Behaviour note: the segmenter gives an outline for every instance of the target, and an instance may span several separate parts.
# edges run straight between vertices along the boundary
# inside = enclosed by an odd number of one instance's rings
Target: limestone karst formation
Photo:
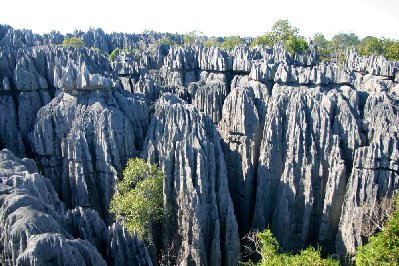
[[[236,265],[240,259],[240,240],[249,230],[271,228],[284,250],[297,250],[317,243],[329,254],[354,254],[356,247],[364,243],[363,226],[372,222],[368,218],[382,199],[389,199],[399,187],[399,62],[390,61],[381,56],[362,57],[354,50],[348,50],[343,64],[320,62],[314,46],[301,55],[291,55],[280,45],[269,47],[240,45],[231,50],[201,45],[172,45],[156,42],[165,35],[156,33],[144,34],[105,33],[99,29],[73,33],[85,42],[84,47],[64,47],[60,45],[65,36],[57,32],[41,35],[0,25],[0,247],[2,264],[11,265],[157,265],[158,261],[142,240],[127,232],[108,212],[109,203],[128,158],[141,157],[157,165],[165,172],[164,201],[171,206],[172,216],[163,222],[158,250],[167,249],[174,243],[175,263],[181,265]],[[122,52],[111,61],[107,57],[115,48],[135,50],[135,56]],[[176,35],[176,39],[181,42],[182,36]]]

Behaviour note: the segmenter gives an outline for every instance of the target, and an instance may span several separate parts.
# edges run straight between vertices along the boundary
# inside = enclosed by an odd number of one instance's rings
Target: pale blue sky
[[[328,38],[339,32],[353,32],[362,37],[369,35],[389,37],[399,39],[399,0],[337,0],[333,1],[313,0],[253,0],[229,1],[207,0],[198,1],[182,0],[166,0],[116,1],[70,0],[66,1],[48,0],[2,0],[1,7],[0,24],[8,24],[16,28],[28,28],[37,33],[48,32],[52,30],[58,30],[64,33],[79,29],[86,31],[89,27],[100,27],[106,32],[115,31],[120,32],[139,33],[146,29],[162,32],[176,32],[183,33],[193,30],[198,30],[209,36],[223,36],[228,35],[255,36],[268,31],[273,23],[279,19],[289,19],[292,25],[298,27],[303,36],[312,36],[317,32],[323,32]]]

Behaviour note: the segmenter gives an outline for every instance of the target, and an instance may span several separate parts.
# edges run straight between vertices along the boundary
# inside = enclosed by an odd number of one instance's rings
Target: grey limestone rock
[[[137,95],[127,93],[122,90],[116,89],[111,91],[82,92],[76,96],[63,92],[55,98],[47,105],[39,110],[33,132],[31,133],[32,147],[45,175],[51,179],[57,192],[68,207],[82,206],[86,207],[90,206],[99,211],[102,217],[108,218],[108,208],[110,199],[113,193],[114,185],[127,159],[138,154],[142,147],[148,126],[149,112],[146,100]]]
[[[151,123],[142,155],[147,160],[160,166],[165,173],[165,185],[164,189],[165,203],[172,209],[171,214],[163,223],[163,247],[168,249],[173,242],[178,256],[177,264],[186,265],[231,265],[237,263],[240,257],[240,249],[237,226],[233,206],[228,189],[228,183],[223,153],[220,146],[220,138],[211,120],[202,114],[192,106],[170,94],[164,94],[158,101],[156,105],[156,111]]]

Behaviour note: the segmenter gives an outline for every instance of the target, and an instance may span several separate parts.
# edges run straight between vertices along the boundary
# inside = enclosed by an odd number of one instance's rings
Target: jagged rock
[[[340,152],[340,145],[339,137],[334,135],[334,128],[341,128],[335,123],[343,123],[357,121],[353,118],[347,118],[343,115],[358,117],[354,110],[342,109],[341,119],[339,113],[340,103],[333,102],[322,87],[310,90],[306,87],[274,86],[272,96],[266,104],[266,110],[265,123],[257,168],[257,187],[253,226],[257,228],[270,227],[285,250],[293,250],[301,248],[313,240],[327,241],[326,246],[333,246],[334,238],[340,214],[335,211],[342,201],[339,191],[346,185],[345,168]],[[324,195],[328,189],[330,194],[326,199]],[[331,168],[336,171],[330,172]]]
[[[250,83],[243,87],[234,88],[227,97],[223,106],[222,119],[217,126],[224,141],[223,149],[226,161],[229,184],[229,189],[233,201],[241,235],[243,235],[249,231],[251,224],[255,198],[255,174],[257,157],[259,153],[260,141],[260,135],[264,120],[264,103],[267,102],[267,89],[264,85],[259,87],[253,86]]]
[[[35,126],[31,136],[33,149],[45,175],[51,179],[57,192],[68,207],[85,206],[90,206],[99,211],[102,217],[108,218],[107,211],[116,181],[127,159],[138,154],[142,147],[148,124],[149,112],[146,101],[137,95],[126,93],[122,90],[116,89],[111,91],[83,92],[75,97],[65,92],[60,94],[38,112]]]
[[[147,266],[152,266],[153,264],[150,258],[148,251],[143,242],[139,240],[136,236],[131,237],[129,233],[118,224],[114,224],[108,228],[108,244],[109,264],[117,266],[122,265],[131,266],[140,265]]]
[[[189,105],[171,94],[164,94],[156,104],[156,111],[151,123],[142,155],[147,160],[160,166],[165,173],[165,202],[171,209],[170,216],[163,222],[163,247],[168,249],[173,242],[178,256],[177,264],[190,265],[231,265],[238,262],[240,255],[240,249],[237,226],[232,203],[229,195],[225,163],[219,141],[219,136],[211,120]]]
[[[372,213],[376,210],[376,206],[384,198],[391,198],[395,190],[399,189],[399,157],[398,128],[391,124],[398,124],[399,120],[397,104],[398,99],[390,96],[386,93],[376,93],[369,96],[366,103],[364,112],[365,120],[368,124],[368,145],[357,149],[354,156],[353,169],[346,188],[344,204],[342,208],[342,215],[340,221],[336,244],[337,252],[344,257],[346,253],[353,254],[358,246],[362,245],[364,240],[363,226],[372,223],[369,217],[373,217]]]
[[[152,265],[148,252],[142,241],[138,240],[136,236],[133,238],[116,223],[108,228],[95,210],[79,208],[65,212],[64,204],[60,202],[51,182],[37,173],[37,169],[33,161],[29,159],[19,159],[11,152],[3,149],[0,153],[0,218],[1,222],[0,235],[2,257],[9,265],[41,265],[45,264],[60,265]]]
[[[218,78],[214,79],[213,75],[207,76],[207,80],[202,82],[200,81],[192,97],[193,97],[192,103],[196,107],[201,111],[208,115],[212,120],[215,124],[219,122],[221,118],[222,109],[224,100],[227,95],[227,87],[225,82],[223,78],[221,79]]]
[[[17,154],[21,156],[25,156],[25,148],[22,139],[21,134],[18,129],[18,120],[16,108],[15,104],[11,95],[0,95],[0,149],[7,148],[11,150]]]
[[[1,234],[0,239],[3,247],[2,252],[3,258],[12,265],[40,265],[44,263],[52,263],[56,265],[105,265],[104,261],[96,250],[89,242],[82,240],[68,240],[69,237],[60,226],[64,206],[59,200],[49,180],[36,173],[30,173],[22,160],[18,158],[8,150],[4,150],[0,152],[0,205]]]
[[[391,61],[388,60],[381,55],[378,56],[372,55],[369,57],[363,57],[359,56],[356,50],[352,49],[347,52],[345,58],[345,66],[352,70],[366,74],[369,74],[377,76],[383,76],[387,77],[394,78],[399,69],[399,62]]]

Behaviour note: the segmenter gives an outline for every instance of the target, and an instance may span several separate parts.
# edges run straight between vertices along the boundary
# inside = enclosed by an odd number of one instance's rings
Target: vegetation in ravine
[[[252,233],[244,239],[248,245],[243,247],[245,251],[251,250],[248,255],[256,255],[262,259],[256,264],[252,262],[248,262],[242,263],[242,265],[259,266],[283,266],[287,265],[300,266],[336,266],[340,265],[339,261],[328,258],[325,259],[321,257],[320,249],[309,247],[295,254],[282,252],[280,245],[269,229],[264,230],[264,231],[256,233]]]
[[[372,236],[368,239],[368,243],[364,245],[357,248],[355,259],[358,266],[389,265],[399,265],[399,197],[395,196],[394,199],[394,210],[389,216],[387,220],[384,225],[379,225],[380,232]],[[378,224],[380,221],[372,221]]]
[[[110,207],[110,212],[114,214],[117,220],[119,220],[130,233],[136,232],[139,236],[149,241],[151,240],[151,225],[156,224],[161,222],[165,212],[163,201],[163,186],[164,174],[156,166],[138,158],[134,158],[129,160],[123,172],[123,179],[117,185],[117,191],[111,200]]]

